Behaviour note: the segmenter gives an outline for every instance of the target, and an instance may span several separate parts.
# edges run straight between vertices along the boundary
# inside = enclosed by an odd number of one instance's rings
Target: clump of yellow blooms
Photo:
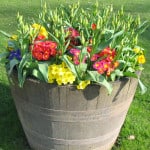
[[[16,35],[12,35],[11,38],[12,39],[16,41],[18,38],[18,36]]]
[[[139,53],[141,52],[140,48],[136,47],[133,49],[134,52],[138,54]]]
[[[86,81],[81,81],[77,87],[77,89],[85,89],[87,86],[88,85],[90,84],[90,80],[84,80]]]
[[[73,84],[73,83],[76,79],[76,77],[70,70],[63,61],[62,63],[58,65],[56,64],[50,65],[48,68],[48,82],[50,83],[54,83],[56,81],[58,85],[60,85],[65,84],[63,85],[69,84]],[[77,85],[77,89],[85,89],[87,86],[88,85],[90,84],[90,80],[87,80],[83,81],[79,81],[81,82]]]
[[[34,23],[32,26],[32,28],[34,28],[38,33],[39,31],[39,36],[44,36],[46,39],[48,35],[48,33],[44,27],[38,24]]]
[[[142,53],[142,55],[139,55],[138,58],[138,63],[140,64],[144,64],[146,61],[145,57]]]
[[[132,50],[137,54],[138,54],[137,60],[139,64],[143,64],[147,61],[146,60],[142,50],[139,48],[137,47]]]
[[[58,85],[60,85],[64,84],[64,85],[69,83],[72,84],[73,84],[74,80],[75,82],[76,77],[70,70],[63,61],[62,64],[57,65],[55,64],[49,66],[48,69],[48,82],[50,83],[54,83],[56,81]]]

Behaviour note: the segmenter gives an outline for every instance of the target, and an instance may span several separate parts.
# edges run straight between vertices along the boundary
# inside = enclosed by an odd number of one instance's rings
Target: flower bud
[[[84,44],[85,42],[85,38],[82,30],[81,33],[81,43]]]
[[[97,29],[99,29],[101,25],[101,18],[99,17],[97,21]]]
[[[139,15],[137,18],[137,25],[140,25],[141,24],[141,20]]]

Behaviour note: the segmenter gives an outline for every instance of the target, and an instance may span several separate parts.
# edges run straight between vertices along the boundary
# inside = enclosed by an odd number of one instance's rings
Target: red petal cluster
[[[93,68],[97,70],[100,74],[102,74],[106,73],[107,77],[108,76],[110,75],[112,71],[114,71],[115,68],[118,67],[119,63],[116,61],[114,61],[114,58],[116,54],[116,51],[113,49],[112,51],[111,48],[107,47],[109,48],[106,48],[99,53],[94,55],[93,56],[91,59],[92,60],[99,60],[97,61],[93,64]]]
[[[35,39],[35,41],[40,41],[45,39],[47,38],[43,35],[38,35]]]
[[[75,38],[81,35],[79,33],[76,29],[70,27],[69,29],[68,27],[69,35],[69,36]]]
[[[50,41],[35,41],[33,46],[32,47],[32,56],[36,59],[40,61],[42,60],[46,60],[51,59],[49,58],[56,55],[56,50],[57,46],[56,42]]]
[[[92,30],[96,30],[97,26],[94,22],[91,26]]]
[[[73,60],[74,64],[79,65],[80,64],[79,57],[79,56],[81,52],[81,50],[77,49],[73,48],[75,49],[70,49],[69,53],[70,52],[72,55],[73,53]],[[82,61],[82,63],[85,63],[86,59],[86,56],[85,56]]]

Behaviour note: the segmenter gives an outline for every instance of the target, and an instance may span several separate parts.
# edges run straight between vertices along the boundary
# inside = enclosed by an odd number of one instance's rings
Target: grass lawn
[[[142,74],[142,80],[146,85],[148,90],[146,94],[142,96],[139,92],[139,88],[137,91],[133,102],[128,113],[128,115],[119,136],[115,146],[114,145],[113,150],[150,150],[150,85],[149,87],[150,81],[150,26],[146,31],[140,38],[140,43],[146,50],[147,63],[144,65],[145,69]],[[19,121],[10,91],[9,85],[5,70],[4,65],[0,64],[0,150],[30,150],[28,145],[23,131]],[[0,29],[8,32],[9,33],[15,33],[16,27],[17,26],[16,17],[18,11],[25,16],[28,20],[33,17],[37,17],[37,13],[40,9],[40,4],[41,0],[25,0],[27,1],[19,0],[0,0]],[[150,21],[150,0],[133,0],[135,1],[129,0],[98,0],[101,5],[113,4],[115,9],[120,8],[121,5],[124,5],[125,10],[127,13],[131,13],[135,15],[140,15],[142,20],[146,19]],[[66,2],[66,0],[45,0],[51,8],[55,7],[58,3],[62,3],[62,4]],[[4,46],[6,46],[6,41],[4,37],[0,34],[0,52],[2,51]],[[88,0],[82,0],[83,7],[87,7],[89,5]],[[136,139],[128,139],[132,134]],[[76,0],[72,0],[71,2],[76,2]],[[93,2],[97,0],[91,0]]]

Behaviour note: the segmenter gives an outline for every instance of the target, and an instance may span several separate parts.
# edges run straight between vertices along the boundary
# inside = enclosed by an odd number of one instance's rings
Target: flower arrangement
[[[0,54],[0,59],[4,61],[9,75],[11,74],[14,69],[17,70],[19,84],[22,88],[24,82],[27,77],[33,77],[51,84],[54,83],[61,85],[71,84],[76,85],[77,89],[83,89],[90,84],[96,83],[106,87],[109,93],[113,90],[110,81],[114,81],[123,77],[132,77],[139,78],[135,72],[140,71],[144,68],[142,66],[145,62],[145,52],[143,48],[138,45],[138,36],[143,32],[147,25],[146,22],[142,23],[141,24],[140,17],[134,17],[129,14],[125,14],[122,7],[119,11],[113,11],[113,6],[108,6],[102,9],[99,8],[98,3],[87,9],[81,8],[79,3],[77,4],[69,5],[68,7],[60,6],[53,10],[48,10],[45,4],[37,20],[33,20],[31,24],[24,21],[23,17],[18,14],[17,18],[18,20],[18,29],[16,35],[9,35],[2,31],[0,31],[8,37],[8,45],[4,53]]]

